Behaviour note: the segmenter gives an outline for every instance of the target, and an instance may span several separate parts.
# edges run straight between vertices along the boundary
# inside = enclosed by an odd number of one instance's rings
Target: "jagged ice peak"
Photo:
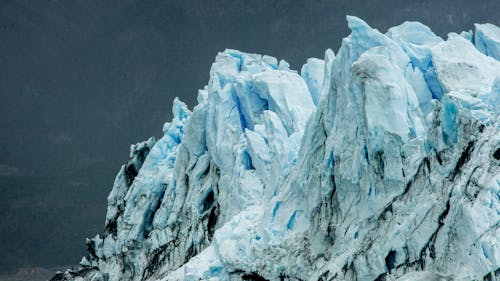
[[[211,68],[209,84],[198,92],[198,105],[191,111],[177,98],[173,104],[173,120],[163,126],[164,137],[130,146],[130,161],[121,167],[109,196],[104,233],[87,240],[88,255],[82,259],[80,268],[57,274],[52,280],[401,280],[498,280],[500,276],[500,145],[499,122],[500,90],[500,28],[491,24],[476,24],[474,32],[450,33],[445,41],[420,22],[406,22],[381,33],[357,17],[346,16],[351,34],[344,39],[337,54],[327,49],[324,59],[310,58],[299,72],[292,70],[287,62],[270,56],[245,53],[228,49],[218,54]]]

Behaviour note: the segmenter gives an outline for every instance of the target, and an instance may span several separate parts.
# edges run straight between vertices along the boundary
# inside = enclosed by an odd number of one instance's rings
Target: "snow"
[[[347,16],[351,34],[343,40],[337,54],[328,49],[323,60],[311,57],[298,75],[286,61],[265,55],[251,54],[229,49],[219,53],[211,67],[209,84],[198,92],[198,103],[191,112],[180,100],[174,100],[172,121],[164,125],[164,136],[157,141],[153,139],[131,146],[130,161],[120,169],[109,197],[105,233],[88,240],[89,255],[81,261],[81,270],[58,274],[56,280],[366,280],[431,280],[443,278],[462,280],[480,279],[499,274],[500,168],[496,153],[499,148],[500,63],[495,56],[497,28],[488,24],[476,25],[476,33],[450,34],[445,41],[420,22],[405,22],[383,34],[357,17]]]

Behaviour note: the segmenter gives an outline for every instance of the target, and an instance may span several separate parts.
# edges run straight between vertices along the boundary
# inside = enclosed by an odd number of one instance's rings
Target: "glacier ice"
[[[79,269],[57,274],[52,280],[420,280],[494,280],[500,278],[500,146],[499,117],[500,95],[499,28],[490,24],[476,24],[474,32],[450,33],[445,41],[419,22],[406,22],[383,33],[371,27],[359,18],[347,16],[351,34],[343,40],[337,54],[328,48],[323,59],[310,58],[298,74],[285,60],[228,49],[218,54],[211,68],[208,85],[198,91],[198,105],[191,111],[177,98],[173,105],[173,120],[163,126],[164,137],[130,146],[130,159],[119,171],[109,196],[104,233],[87,240],[88,255],[82,259]]]
[[[496,60],[500,60],[500,28],[492,24],[475,24],[474,43],[477,49],[486,55],[496,59]]]

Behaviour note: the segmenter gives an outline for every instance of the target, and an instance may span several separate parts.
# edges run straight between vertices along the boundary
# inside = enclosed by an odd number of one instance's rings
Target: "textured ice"
[[[318,104],[321,93],[324,77],[325,69],[325,65],[324,61],[316,58],[308,59],[306,64],[304,64],[301,71],[301,75],[307,84],[307,85],[312,96],[313,100],[316,105]]]
[[[228,50],[219,53],[211,67],[209,84],[198,92],[198,103],[191,112],[179,99],[174,101],[172,122],[164,124],[164,136],[156,142],[153,138],[131,147],[130,161],[120,169],[109,197],[104,234],[87,240],[89,250],[79,269],[58,274],[53,280],[413,280],[494,280],[500,278],[500,135],[499,131],[500,81],[498,27],[489,24],[477,25],[474,33],[450,34],[445,41],[420,22],[407,22],[381,33],[358,18],[347,16],[351,34],[344,39],[337,54],[327,49],[324,59],[309,59],[298,75],[287,62],[273,57]]]
[[[474,41],[476,48],[484,54],[496,59],[496,60],[500,60],[500,28],[494,25],[486,23],[488,24],[475,24],[475,28]]]

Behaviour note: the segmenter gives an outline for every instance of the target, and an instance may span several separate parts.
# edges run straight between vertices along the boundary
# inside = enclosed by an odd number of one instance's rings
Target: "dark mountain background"
[[[26,0],[0,0],[0,275],[15,273],[22,267],[21,273],[44,271],[25,268],[45,268],[78,263],[85,250],[84,238],[103,230],[107,195],[111,188],[115,174],[128,157],[129,145],[147,139],[150,135],[160,136],[163,123],[171,118],[170,108],[173,98],[178,96],[191,107],[195,104],[197,89],[206,84],[211,63],[218,51],[228,48],[272,55],[286,60],[298,70],[308,57],[322,57],[326,48],[338,49],[342,38],[349,33],[345,20],[345,14],[357,15],[382,32],[407,20],[418,20],[428,25],[439,35],[445,37],[447,32],[473,29],[473,22],[489,22],[500,25],[500,1],[436,0],[403,1],[399,0],[322,0],[318,1],[240,0],[189,1],[89,0],[58,1]]]

